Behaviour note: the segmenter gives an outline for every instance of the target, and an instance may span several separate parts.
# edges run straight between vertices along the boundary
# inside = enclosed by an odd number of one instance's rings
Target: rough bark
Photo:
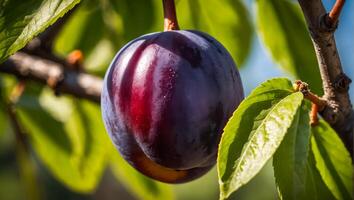
[[[304,14],[312,40],[315,49],[324,89],[324,97],[329,103],[321,113],[322,117],[335,129],[340,136],[353,157],[353,143],[354,121],[354,112],[350,100],[348,91],[351,80],[344,74],[338,53],[334,36],[334,32],[337,26],[337,20],[333,23],[329,20],[328,15],[323,5],[321,0],[298,0]]]

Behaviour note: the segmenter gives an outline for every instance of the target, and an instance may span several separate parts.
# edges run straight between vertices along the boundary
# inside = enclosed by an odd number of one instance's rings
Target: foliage
[[[26,45],[31,39],[57,20],[58,18],[62,16],[79,2],[79,0],[66,0],[62,1],[56,0],[45,0],[41,1],[35,0],[24,1],[18,0],[6,0],[0,2],[0,62],[2,62],[10,55],[14,53]]]
[[[31,94],[27,91],[22,97],[18,105],[18,109],[21,121],[30,135],[30,141],[34,149],[40,158],[52,173],[62,182],[75,190],[82,192],[90,192],[95,188],[106,165],[108,149],[106,147],[110,142],[107,135],[103,132],[103,123],[95,117],[99,115],[100,111],[98,106],[86,101],[75,102],[75,100],[66,100],[61,98],[58,102],[45,90],[38,94]],[[61,116],[63,107],[60,103],[62,103],[68,110],[65,116]],[[40,101],[44,98],[45,104]],[[35,97],[40,95],[40,100]],[[53,109],[49,111],[48,107]]]
[[[288,106],[288,101],[284,102],[280,101],[291,94],[292,87],[291,82],[284,79],[275,79],[262,84],[251,93],[240,105],[226,126],[219,146],[218,165],[218,172],[221,183],[220,187],[221,197],[227,197],[235,190],[249,181],[261,168],[274,152],[276,148],[280,143],[296,112],[297,108],[300,104],[302,99],[301,94],[297,94],[299,100],[293,105],[294,109],[289,113],[285,113],[283,124],[282,121],[278,121],[279,117],[277,112],[287,111],[283,106]]]
[[[314,156],[314,160],[316,161],[316,167],[321,175],[323,181],[327,186],[334,196],[338,199],[352,199],[353,197],[352,191],[353,185],[352,179],[353,174],[350,166],[351,164],[351,159],[349,154],[346,150],[343,144],[338,136],[335,132],[325,121],[321,120],[319,125],[312,129],[311,145]]]
[[[274,60],[278,63],[280,67],[287,71],[295,77],[310,84],[312,90],[319,94],[322,93],[321,80],[313,47],[302,15],[299,6],[292,2],[281,0],[256,0],[257,10],[257,23],[258,31],[265,45],[268,49]]]
[[[295,116],[292,124],[287,134],[284,138],[281,144],[274,155],[273,159],[274,173],[279,192],[283,199],[305,199],[308,195],[306,184],[308,176],[306,172],[308,164],[308,157],[310,138],[310,132],[309,117],[308,113],[309,111],[308,107],[304,101],[302,105],[298,110]]]
[[[311,149],[315,159],[309,163],[310,135],[309,120],[308,115],[309,111],[301,93],[293,91],[290,80],[277,78],[267,81],[256,88],[241,104],[230,119],[224,130],[223,136],[219,145],[218,166],[220,189],[220,199],[227,199],[230,195],[252,179],[272,156],[275,176],[280,198],[291,199],[308,198],[315,194],[327,196],[313,196],[314,199],[327,198],[331,197],[330,193],[320,193],[327,189],[314,173],[319,173],[328,188],[337,199],[351,199],[352,176],[351,159],[342,142],[326,122],[321,121],[319,126],[312,129],[311,140]]]
[[[308,103],[300,92],[294,91],[290,80],[283,78],[275,78],[260,84],[241,104],[227,123],[220,143],[217,163],[220,191],[220,199],[227,199],[256,176],[266,163],[272,159],[274,174],[279,196],[282,199],[352,199],[352,165],[350,156],[336,132],[322,119],[317,127],[309,127]],[[81,193],[92,193],[97,187],[105,170],[109,166],[115,176],[132,194],[141,199],[173,199],[174,195],[171,186],[154,181],[138,173],[119,156],[109,140],[101,121],[99,107],[91,102],[67,96],[56,97],[48,89],[30,82],[28,87],[16,106],[20,121],[28,135],[30,145],[38,159],[55,178],[73,191]],[[293,78],[298,78],[309,83],[310,87],[318,94],[322,93],[320,76],[314,52],[308,32],[298,5],[289,0],[255,0],[256,25],[253,24],[250,11],[241,0],[211,0],[206,3],[201,0],[177,0],[177,11],[181,28],[202,30],[217,38],[231,53],[240,68],[246,63],[252,44],[254,33],[258,34],[274,61]],[[84,51],[86,71],[102,76],[117,50],[131,39],[143,34],[162,30],[162,6],[160,0],[93,0],[81,2],[54,42],[54,50],[58,55],[65,56],[76,48]],[[4,62],[8,57],[25,46],[31,39],[43,31],[76,5],[80,0],[30,0],[26,1],[12,0],[1,0],[0,5],[0,62]],[[6,115],[5,105],[13,82],[1,79],[0,135],[7,133],[10,125]]]

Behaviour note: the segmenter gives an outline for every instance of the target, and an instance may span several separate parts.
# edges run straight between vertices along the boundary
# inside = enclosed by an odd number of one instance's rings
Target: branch
[[[6,61],[0,65],[0,72],[5,73],[11,74],[15,75],[24,79],[29,79],[37,81],[46,84],[54,89],[57,93],[61,93],[59,92],[70,94],[76,97],[85,98],[98,103],[100,102],[100,97],[102,85],[102,79],[98,77],[82,72],[78,72],[66,69],[64,71],[64,67],[62,64],[58,63],[22,52],[17,52]]]
[[[351,80],[344,74],[338,53],[334,36],[335,27],[329,27],[326,21],[327,14],[321,0],[298,0],[305,17],[311,36],[315,50],[320,70],[323,85],[324,93],[323,97],[328,103],[324,110],[321,113],[322,117],[334,128],[341,137],[346,146],[352,155],[353,157],[353,143],[354,121],[354,112],[352,108],[348,91]],[[343,5],[344,1],[337,0],[336,5],[333,10],[335,16],[339,15],[341,8]]]

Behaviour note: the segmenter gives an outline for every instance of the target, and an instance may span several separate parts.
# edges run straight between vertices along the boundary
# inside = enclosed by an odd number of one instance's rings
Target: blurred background
[[[186,184],[176,185],[168,185],[154,182],[142,176],[127,166],[110,143],[102,126],[98,107],[88,102],[75,100],[69,96],[55,97],[50,89],[31,83],[23,97],[18,101],[19,116],[29,138],[28,144],[21,144],[16,137],[2,108],[0,112],[0,199],[8,200],[27,199],[98,199],[102,200],[117,199],[153,199],[158,197],[162,199],[199,200],[217,199],[219,194],[217,174],[215,168],[202,178]],[[99,76],[103,75],[115,53],[128,41],[146,33],[161,31],[163,27],[161,0],[83,0],[74,12],[55,42],[55,50],[58,55],[65,56],[75,49],[81,49],[85,56],[85,70]],[[270,78],[282,76],[295,80],[293,76],[282,68],[262,40],[261,34],[257,31],[259,27],[257,20],[256,0],[236,1],[198,0],[176,0],[180,28],[202,30],[217,38],[229,50],[239,67],[246,95],[260,83]],[[344,71],[354,81],[354,11],[354,1],[347,1],[341,16],[339,26],[335,36]],[[239,199],[277,199],[271,160],[257,177],[237,192],[232,198]],[[15,80],[11,77],[2,75],[2,88],[5,94],[13,87]],[[335,0],[323,0],[327,10],[334,4]],[[354,100],[354,87],[350,87],[350,97]],[[71,145],[79,148],[74,150],[66,147]],[[75,163],[79,163],[79,167],[75,168]],[[274,40],[277,40],[278,35],[274,35]],[[90,131],[84,128],[89,125]],[[86,150],[91,148],[96,150]]]

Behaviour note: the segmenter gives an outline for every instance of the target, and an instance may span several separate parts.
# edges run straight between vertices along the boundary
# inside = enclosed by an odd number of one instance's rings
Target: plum
[[[233,59],[224,47],[212,37],[199,31],[175,30],[161,32],[144,35],[132,41],[123,47],[115,56],[105,76],[101,100],[101,108],[106,129],[115,145],[125,160],[143,174],[160,181],[170,183],[180,183],[192,180],[199,177],[212,168],[216,161],[217,149],[223,129],[232,114],[244,97],[241,79]]]

